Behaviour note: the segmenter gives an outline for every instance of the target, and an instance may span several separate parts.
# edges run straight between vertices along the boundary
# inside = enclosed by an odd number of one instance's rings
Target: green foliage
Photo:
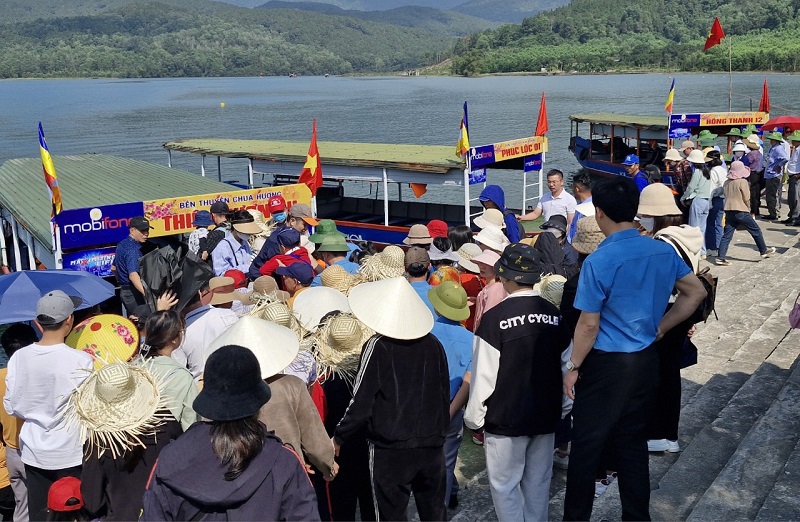
[[[188,9],[179,6],[178,0],[165,0],[160,3],[132,3],[101,14],[82,16],[42,18],[25,22],[0,25],[0,78],[43,77],[141,77],[283,75],[293,72],[304,75],[337,74],[364,71],[391,71],[432,64],[437,57],[446,56],[452,44],[452,37],[415,28],[402,27],[345,17],[288,10],[255,10],[199,0]],[[123,0],[106,0],[111,4]],[[85,0],[76,0],[83,7]],[[45,5],[51,0],[40,0]]]
[[[575,0],[568,6],[524,20],[521,25],[507,25],[462,39],[455,45],[452,69],[455,74],[470,75],[479,70],[485,73],[551,70],[590,72],[627,69],[660,69],[690,71],[719,71],[728,69],[728,43],[732,46],[732,68],[737,71],[760,70],[797,71],[800,48],[800,25],[797,20],[800,9],[800,0],[766,0],[755,4],[744,1],[702,0],[692,3],[673,0]],[[719,45],[706,52],[701,51],[714,17],[718,15],[728,37]]]

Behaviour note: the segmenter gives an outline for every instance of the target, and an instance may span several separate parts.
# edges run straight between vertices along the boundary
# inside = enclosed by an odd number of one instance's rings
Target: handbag
[[[796,329],[800,328],[800,305],[797,300],[800,300],[800,292],[796,299],[792,309],[789,315],[789,324],[792,329]]]
[[[683,369],[696,364],[698,359],[698,350],[689,337],[685,337],[681,348],[681,352],[679,362],[679,367]]]
[[[701,322],[706,322],[712,313],[718,321],[718,317],[715,308],[715,301],[718,282],[718,278],[713,275],[708,267],[704,267],[695,274],[698,278],[706,291],[706,296],[689,318],[693,324]],[[690,269],[694,268],[688,255],[676,240],[672,237],[666,234],[662,234],[656,238],[672,244],[677,250],[684,261]]]

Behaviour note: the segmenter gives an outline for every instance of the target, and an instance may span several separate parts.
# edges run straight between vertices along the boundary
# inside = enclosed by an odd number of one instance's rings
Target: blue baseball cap
[[[277,242],[282,246],[287,247],[291,247],[295,246],[299,244],[301,239],[300,234],[297,230],[291,227],[284,227],[278,231]]]
[[[312,268],[307,262],[296,262],[286,266],[278,267],[275,272],[278,275],[291,277],[299,281],[303,285],[310,285],[315,276]]]
[[[641,163],[640,162],[640,160],[638,156],[634,154],[630,154],[625,157],[625,158],[622,164],[627,166],[637,164]]]

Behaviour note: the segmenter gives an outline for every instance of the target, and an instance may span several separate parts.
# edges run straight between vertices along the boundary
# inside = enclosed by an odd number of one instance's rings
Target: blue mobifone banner
[[[56,216],[56,221],[60,228],[62,250],[70,250],[89,247],[115,244],[129,235],[129,221],[132,217],[144,215],[144,206],[142,202],[137,202],[88,208],[64,210]]]
[[[494,145],[485,145],[478,147],[474,147],[470,149],[470,163],[473,169],[478,168],[495,163],[495,152]]]
[[[111,268],[115,255],[115,247],[106,247],[106,248],[78,251],[80,252],[68,252],[63,254],[63,267],[66,269],[89,272],[100,277],[109,277],[113,275]]]
[[[541,153],[536,155],[530,156],[525,157],[524,162],[524,172],[532,172],[542,170],[543,160]]]

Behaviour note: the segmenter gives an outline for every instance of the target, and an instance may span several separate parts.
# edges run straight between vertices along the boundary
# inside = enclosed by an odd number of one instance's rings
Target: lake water
[[[160,145],[174,139],[205,137],[307,141],[310,137],[312,117],[318,119],[318,136],[321,141],[354,141],[455,146],[463,101],[469,101],[470,139],[473,146],[529,136],[534,132],[542,90],[547,94],[550,148],[545,164],[572,173],[580,168],[567,149],[570,128],[567,116],[572,113],[601,112],[664,115],[663,106],[671,79],[667,74],[592,76],[528,76],[468,78],[435,77],[301,78],[208,78],[129,80],[84,79],[80,80],[22,80],[0,81],[0,99],[3,113],[0,142],[0,162],[10,158],[38,156],[37,122],[42,120],[51,154],[103,153],[165,164],[168,156]],[[721,74],[676,76],[675,112],[705,112],[728,109],[728,75]],[[800,113],[800,75],[768,75],[773,116],[789,112]],[[738,74],[734,76],[734,111],[758,107],[764,74]],[[518,198],[521,173],[490,172],[488,181],[502,184],[514,201]],[[239,161],[222,159],[224,180],[246,180],[246,167]],[[173,165],[199,174],[200,156],[173,153]],[[211,175],[216,175],[214,161],[206,162]]]

